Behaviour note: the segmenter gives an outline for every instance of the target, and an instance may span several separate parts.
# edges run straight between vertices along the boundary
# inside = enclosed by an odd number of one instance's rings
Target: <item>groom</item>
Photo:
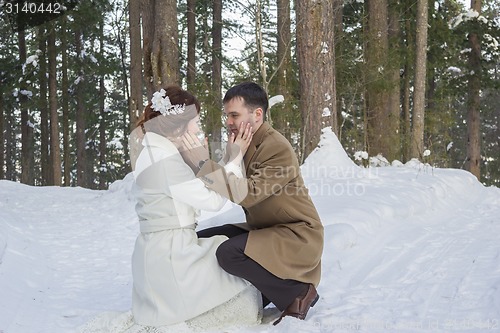
[[[293,149],[289,142],[266,122],[265,118],[268,107],[268,98],[266,92],[257,84],[246,81],[228,90],[223,100],[226,125],[231,132],[238,136],[241,125],[251,124],[253,131],[253,137],[244,159],[246,178],[239,178],[234,174],[225,172],[220,165],[210,160],[204,163],[197,175],[207,187],[217,191],[242,206],[246,216],[246,223],[220,226],[199,231],[198,237],[210,237],[216,235],[225,235],[230,238],[220,245],[216,253],[220,266],[229,273],[245,279],[250,282],[262,293],[265,304],[271,302],[283,312],[274,325],[278,324],[284,316],[292,316],[303,320],[319,298],[316,288],[319,283],[321,274],[321,258],[323,247],[323,227],[316,209],[303,182],[298,162]]]

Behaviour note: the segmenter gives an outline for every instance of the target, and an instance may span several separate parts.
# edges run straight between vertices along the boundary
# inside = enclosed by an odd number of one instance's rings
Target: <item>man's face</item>
[[[255,132],[259,125],[262,117],[262,112],[260,108],[253,110],[249,109],[245,104],[243,98],[239,97],[236,97],[229,101],[224,104],[224,116],[226,125],[229,131],[237,135],[239,132],[240,125],[242,122],[245,126],[249,122],[253,128],[253,132]]]

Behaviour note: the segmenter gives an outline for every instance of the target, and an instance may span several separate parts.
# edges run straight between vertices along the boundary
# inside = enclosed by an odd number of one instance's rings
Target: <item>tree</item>
[[[339,67],[341,67],[342,57],[342,44],[344,36],[343,25],[343,0],[333,0],[334,26],[334,36],[335,58],[335,63],[334,67],[335,71],[336,89],[337,94],[336,98],[337,106],[336,104],[337,114],[337,122],[339,123],[341,119],[341,100],[339,90],[337,87],[337,83],[339,79]],[[338,124],[338,134],[339,140],[342,140],[342,129],[340,124]]]
[[[76,62],[78,70],[78,76],[76,84],[76,150],[77,162],[76,160],[77,168],[77,186],[87,187],[87,171],[86,169],[87,165],[86,160],[87,156],[86,147],[86,113],[84,93],[85,76],[83,70],[81,55],[83,50],[83,34],[81,28],[77,26],[75,33]]]
[[[142,58],[141,35],[141,31],[140,18],[141,14],[140,1],[129,1],[129,20],[130,42],[130,99],[129,104],[130,126],[130,131],[134,128],[139,115],[142,111],[143,107],[143,94],[142,87],[143,89],[142,76]]]
[[[389,0],[388,17],[388,37],[389,49],[388,58],[391,60],[387,68],[388,94],[388,110],[389,120],[387,126],[387,145],[386,150],[387,158],[392,159],[401,159],[401,142],[400,119],[401,110],[400,76],[401,69],[400,58],[401,51],[400,42],[401,33],[400,24],[399,0]]]
[[[426,86],[427,50],[428,4],[428,0],[417,0],[417,19],[416,42],[415,77],[414,102],[412,115],[411,148],[411,157],[422,159],[424,146],[424,130]]]
[[[155,90],[159,90],[162,85],[169,84],[180,84],[179,65],[178,31],[177,16],[177,0],[152,0],[155,12],[154,17],[154,35],[151,53],[151,60],[153,79],[153,85]]]
[[[61,161],[60,147],[59,128],[57,94],[57,79],[56,50],[55,41],[56,37],[55,26],[49,23],[49,27],[47,43],[49,74],[49,97],[50,119],[50,153],[52,170],[52,177],[53,185],[59,186],[62,184]]]
[[[144,83],[145,83],[148,100],[150,100],[155,90],[153,82],[153,72],[152,57],[151,59],[152,52],[155,29],[155,19],[154,10],[155,12],[154,0],[141,0],[141,9],[143,41],[142,40],[143,46],[143,57]]]
[[[468,64],[470,73],[468,81],[467,116],[467,152],[466,169],[480,179],[481,145],[480,116],[480,108],[481,72],[481,50],[479,37],[477,31],[471,31],[468,36],[471,50],[469,54]],[[481,0],[471,0],[471,9],[480,15],[481,12]]]
[[[62,76],[61,80],[62,108],[62,113],[63,117],[62,122],[63,164],[64,165],[63,178],[63,182],[64,186],[69,186],[71,182],[71,177],[70,173],[71,169],[70,133],[69,114],[69,97],[68,68],[68,59],[67,50],[68,52],[67,41],[68,35],[66,18],[64,15],[61,19],[61,66]]]
[[[34,184],[33,169],[34,160],[33,153],[33,124],[30,118],[27,102],[28,102],[26,83],[22,80],[19,92],[19,105],[21,109],[21,128],[22,152],[21,163],[22,167],[21,182],[30,185]],[[25,31],[18,31],[19,53],[19,57],[20,63],[23,68],[23,75],[24,73],[27,57],[26,42]]]
[[[297,56],[299,69],[300,91],[300,108],[303,122],[302,139],[302,160],[309,155],[318,144],[322,128],[329,125],[337,132],[336,91],[334,70],[335,62],[334,33],[334,20],[333,5],[331,0],[318,2],[310,0],[297,1],[296,15],[297,19]]]
[[[5,134],[4,127],[5,129],[4,120],[4,101],[3,92],[1,88],[0,90],[0,179],[4,179],[5,175],[4,168],[5,159],[5,155],[4,151],[5,149]]]
[[[2,139],[0,145],[1,149],[0,154],[1,163],[0,164],[3,174],[3,178],[14,181],[18,180],[18,173],[16,167],[19,163],[20,159],[17,148],[19,139],[18,141],[19,120],[17,118],[17,102],[13,92],[18,90],[18,82],[22,74],[21,70],[22,66],[17,55],[19,46],[18,35],[12,33],[4,11],[0,11],[0,27],[0,37],[1,41],[0,46],[0,93],[2,96],[0,99],[0,111],[3,124],[0,129]]]
[[[402,155],[403,163],[411,159],[411,80],[414,69],[413,62],[414,64],[414,33],[411,26],[413,19],[406,18],[404,28],[405,33],[404,37],[405,43],[405,47],[403,71],[402,105],[402,127],[401,125],[402,133]]]
[[[106,131],[107,119],[106,115],[105,104],[105,75],[103,71],[101,71],[99,79],[99,148],[99,189],[106,189],[106,170],[107,172],[106,163],[107,150]],[[99,54],[101,61],[104,61],[104,23],[102,20],[99,24]]]
[[[208,114],[206,120],[211,142],[221,142],[221,129],[222,125],[221,121],[222,101],[222,0],[213,0],[212,43],[212,86],[211,88],[212,102],[208,110]]]
[[[366,119],[368,151],[370,155],[383,154],[387,159],[392,160],[399,157],[399,102],[396,107],[393,96],[399,84],[394,75],[394,66],[398,66],[397,61],[391,65],[393,59],[389,59],[389,25],[388,0],[370,0],[367,2],[368,8],[368,17],[365,55],[366,61],[366,94]]]
[[[263,5],[261,0],[256,0],[254,8],[255,10],[254,16],[255,18],[255,24],[254,29],[256,45],[257,62],[259,71],[261,78],[263,89],[267,92],[269,89],[269,83],[268,79],[267,70],[266,59],[264,49],[263,27],[262,20],[262,7]],[[270,112],[268,116],[270,119]]]
[[[187,9],[186,11],[188,36],[187,39],[187,71],[186,82],[188,90],[194,88],[196,77],[196,0],[187,0]]]
[[[277,34],[277,50],[276,54],[277,58],[277,70],[276,77],[277,81],[276,94],[282,95],[284,98],[284,103],[274,107],[277,112],[274,112],[273,120],[274,122],[273,126],[283,132],[287,139],[291,139],[290,127],[287,123],[291,112],[293,112],[291,100],[292,98],[292,94],[290,85],[292,76],[291,61],[291,47],[292,37],[291,35],[290,0],[277,0],[277,25],[278,29]]]
[[[39,101],[38,103],[40,111],[40,150],[41,184],[44,185],[52,184],[52,176],[50,160],[50,146],[49,142],[50,138],[49,125],[49,118],[50,116],[47,104],[47,73],[46,44],[45,27],[41,25],[38,29],[39,49],[41,51],[38,59],[39,67]]]

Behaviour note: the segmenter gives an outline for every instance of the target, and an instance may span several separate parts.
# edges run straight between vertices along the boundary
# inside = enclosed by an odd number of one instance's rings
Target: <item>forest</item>
[[[210,144],[225,142],[226,132],[222,119],[222,97],[229,87],[243,81],[253,81],[263,86],[275,104],[269,110],[267,120],[291,142],[301,163],[317,146],[323,129],[330,126],[351,158],[362,166],[382,166],[407,162],[414,158],[438,168],[455,168],[468,170],[486,185],[500,186],[500,3],[496,0],[330,0],[70,0],[16,1],[0,0],[0,178],[32,185],[78,186],[94,189],[104,189],[130,172],[128,137],[153,93],[168,84],[177,84],[195,94],[202,103],[202,123]]]

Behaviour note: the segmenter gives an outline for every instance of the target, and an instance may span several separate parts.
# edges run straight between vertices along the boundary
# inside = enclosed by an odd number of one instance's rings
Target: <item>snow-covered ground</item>
[[[447,332],[451,331],[488,332],[500,331],[500,189],[482,186],[471,174],[460,170],[435,168],[412,161],[405,165],[373,168],[359,168],[347,156],[332,133],[326,130],[320,147],[309,157],[302,167],[304,177],[325,225],[325,242],[322,280],[318,290],[321,298],[304,321],[286,317],[276,328],[269,321],[277,312],[267,308],[263,325],[249,327],[229,328],[225,332]],[[130,195],[131,176],[114,183],[107,192],[79,188],[33,187],[7,181],[0,181],[0,333],[49,333],[72,332],[102,313],[125,313],[131,306],[131,281],[130,259],[138,229],[138,223]],[[220,213],[204,213],[199,228],[239,221],[244,217],[238,207],[228,203]]]

